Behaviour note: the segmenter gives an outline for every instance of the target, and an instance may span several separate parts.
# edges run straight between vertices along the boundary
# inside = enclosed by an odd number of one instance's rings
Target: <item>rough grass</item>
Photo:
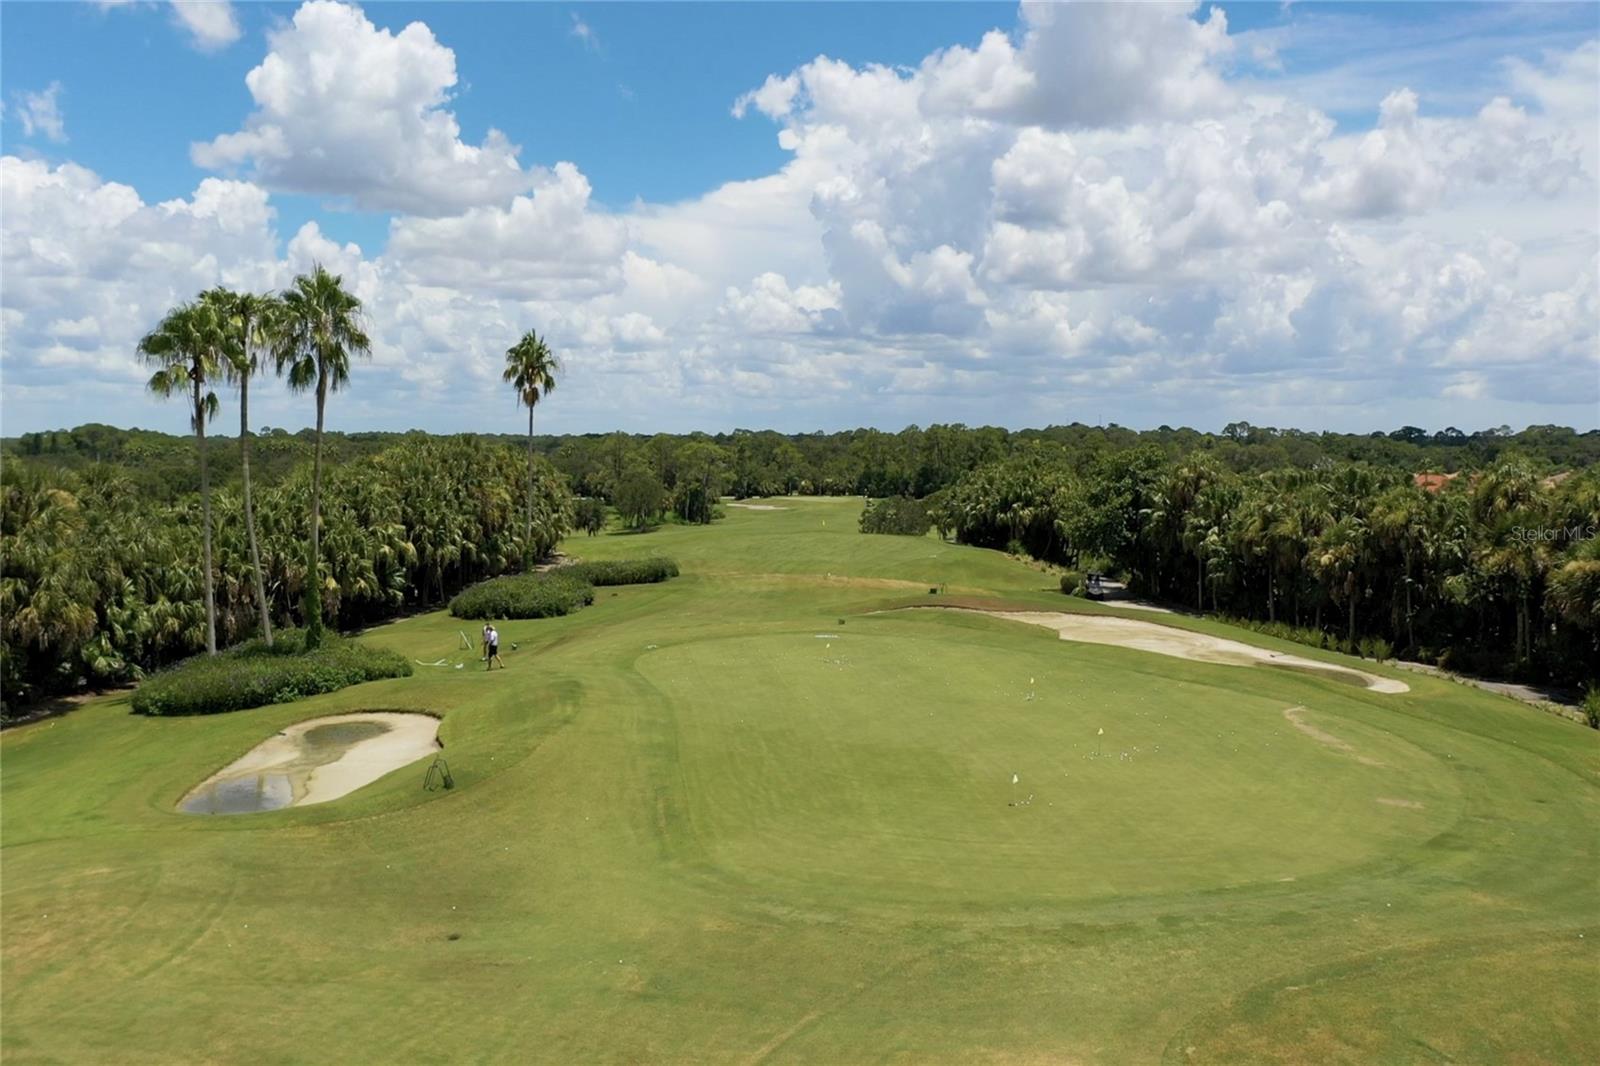
[[[373,680],[409,676],[413,667],[405,657],[393,651],[326,634],[320,646],[308,653],[304,647],[304,631],[291,629],[278,632],[271,648],[262,639],[250,640],[213,656],[194,656],[148,677],[135,691],[131,700],[134,712],[155,717],[213,714],[293,701]]]
[[[1406,674],[1413,691],[1391,697],[1296,673],[1205,664],[1068,641],[1035,627],[946,612],[869,612],[929,599],[928,588],[1013,606],[1110,610],[1061,597],[1050,576],[989,551],[856,532],[860,502],[788,500],[782,513],[735,510],[711,528],[665,527],[649,536],[684,568],[681,580],[609,589],[571,616],[501,624],[506,670],[485,671],[442,611],[380,628],[367,638],[441,667],[243,715],[171,720],[129,716],[125,697],[5,733],[0,1053],[7,1062],[368,1061],[751,1062],[1600,1062],[1593,979],[1600,970],[1600,735],[1449,680]],[[420,762],[328,805],[229,819],[179,816],[173,804],[214,769],[296,720],[370,708],[437,710],[456,789],[424,793]],[[1378,672],[1388,669],[1190,618],[1175,623]],[[632,555],[638,538],[601,535],[568,545],[594,560]],[[1297,730],[1282,712],[1292,706],[1349,751]]]

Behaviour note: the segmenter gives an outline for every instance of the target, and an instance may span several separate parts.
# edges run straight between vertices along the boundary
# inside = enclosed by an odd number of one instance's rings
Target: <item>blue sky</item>
[[[365,399],[348,412],[360,424],[471,429],[506,331],[533,324],[563,342],[581,395],[551,412],[555,429],[786,427],[945,421],[1275,422],[1351,429],[1434,421],[1595,423],[1600,394],[1591,308],[1572,287],[1594,264],[1593,83],[1585,84],[1600,25],[1600,5],[1247,4],[1021,9],[1011,4],[364,4],[319,38],[297,4],[227,4],[198,32],[163,4],[7,3],[0,7],[0,134],[7,159],[5,433],[88,419],[179,425],[182,417],[126,395],[139,372],[128,343],[198,280],[279,283],[304,257],[332,258],[363,278],[372,313],[389,313]],[[41,238],[70,246],[65,197],[95,195],[76,167],[136,194],[144,214],[111,213],[130,249],[173,257],[122,278],[115,264],[25,255]],[[245,81],[277,51],[308,66],[347,62],[312,110],[277,113]],[[400,132],[346,157],[348,128],[314,128],[337,101],[354,99]],[[82,367],[113,409],[90,413],[52,382],[61,366]],[[365,46],[384,63],[416,63],[416,84],[356,83]],[[511,174],[459,160],[498,135],[519,148]],[[1188,136],[1231,144],[1205,165],[1166,147]],[[1544,357],[1577,388],[1530,384],[1526,366]],[[406,139],[442,115],[460,128],[451,143]],[[292,146],[214,147],[269,126]],[[1138,49],[1133,69],[1092,69],[1122,45]],[[426,27],[409,53],[384,53],[411,22]],[[439,174],[424,180],[404,173],[437,149]],[[181,202],[182,232],[163,235],[166,202]],[[454,84],[429,82],[439,62],[454,63]],[[1529,339],[1529,351],[1508,358],[1505,337]],[[227,210],[201,206],[203,182]],[[457,400],[442,399],[441,358]]]

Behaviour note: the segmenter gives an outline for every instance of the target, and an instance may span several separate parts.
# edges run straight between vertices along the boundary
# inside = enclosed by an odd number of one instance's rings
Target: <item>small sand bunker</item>
[[[372,712],[317,718],[295,724],[274,735],[197,786],[178,804],[181,812],[197,814],[242,814],[316,804],[339,798],[395,770],[437,752],[439,720],[429,715],[391,712]]]
[[[735,502],[728,502],[727,507],[756,511],[779,511],[788,510],[788,507],[768,504],[755,504]]]
[[[1111,645],[1203,662],[1242,666],[1261,666],[1307,672],[1385,693],[1408,693],[1409,686],[1400,681],[1289,654],[1275,652],[1233,640],[1141,620],[1118,617],[1055,612],[1011,611],[984,611],[971,608],[939,608],[981,614],[1055,629],[1064,640]]]
[[[1363,764],[1373,766],[1384,766],[1381,762],[1361,754],[1350,744],[1341,738],[1320,729],[1305,720],[1306,708],[1296,706],[1287,708],[1282,713],[1300,732],[1325,745],[1350,756]]]

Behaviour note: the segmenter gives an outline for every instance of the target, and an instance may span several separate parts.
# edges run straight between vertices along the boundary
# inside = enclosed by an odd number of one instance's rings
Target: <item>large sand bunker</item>
[[[971,608],[951,607],[937,609],[956,610],[1042,626],[1056,630],[1063,640],[1111,645],[1203,662],[1242,666],[1261,666],[1306,672],[1385,693],[1407,693],[1410,687],[1403,682],[1357,670],[1284,653],[1271,651],[1241,642],[1141,620],[1108,616],[1036,611],[988,611]]]
[[[371,712],[318,718],[295,724],[274,735],[200,784],[180,801],[180,811],[198,814],[241,814],[322,803],[345,795],[399,768],[438,751],[438,720],[430,715],[388,712]]]

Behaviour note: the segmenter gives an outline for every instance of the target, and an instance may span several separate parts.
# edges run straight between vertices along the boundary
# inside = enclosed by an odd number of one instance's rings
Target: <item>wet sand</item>
[[[439,720],[429,715],[392,712],[369,712],[318,718],[294,724],[266,740],[198,785],[178,804],[182,812],[200,814],[240,814],[316,804],[339,798],[393,771],[436,753]]]

